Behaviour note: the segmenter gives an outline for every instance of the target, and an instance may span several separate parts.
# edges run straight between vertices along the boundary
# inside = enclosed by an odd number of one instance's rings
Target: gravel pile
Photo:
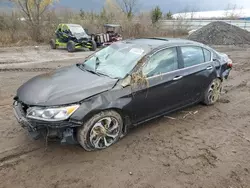
[[[206,44],[215,45],[233,45],[246,44],[250,44],[250,32],[230,24],[224,22],[218,21],[209,24],[194,32],[190,35],[189,35],[188,39]]]

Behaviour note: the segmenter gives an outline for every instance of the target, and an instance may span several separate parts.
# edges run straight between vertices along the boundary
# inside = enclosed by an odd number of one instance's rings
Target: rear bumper
[[[21,103],[14,101],[13,106],[13,111],[16,118],[19,124],[25,129],[26,129],[31,137],[36,140],[42,138],[48,138],[60,140],[62,144],[76,144],[77,142],[75,138],[75,127],[80,125],[78,125],[74,124],[67,121],[58,122],[54,122],[40,121],[28,119],[27,120],[26,115],[22,107]]]

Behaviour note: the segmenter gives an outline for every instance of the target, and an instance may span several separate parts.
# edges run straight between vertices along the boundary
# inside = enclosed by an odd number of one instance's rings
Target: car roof
[[[122,27],[120,25],[116,24],[104,24],[104,27]]]
[[[172,46],[179,45],[188,45],[188,44],[192,45],[203,46],[203,44],[194,41],[178,38],[166,38],[155,37],[151,38],[143,38],[129,39],[124,41],[127,43],[131,43],[135,44],[142,45],[150,46],[151,49],[155,49],[156,48]]]
[[[83,27],[81,25],[77,24],[64,24],[70,27],[80,27],[78,26]]]

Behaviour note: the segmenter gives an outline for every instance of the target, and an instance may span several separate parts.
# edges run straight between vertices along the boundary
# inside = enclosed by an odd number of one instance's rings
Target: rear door
[[[187,93],[186,91],[184,98],[187,99],[187,103],[192,103],[197,101],[200,100],[204,93],[204,92],[209,85],[216,76],[215,66],[214,66],[211,55],[211,52],[208,50],[199,46],[183,46],[179,47],[182,59],[181,72],[180,74],[183,76],[183,90],[188,91]]]

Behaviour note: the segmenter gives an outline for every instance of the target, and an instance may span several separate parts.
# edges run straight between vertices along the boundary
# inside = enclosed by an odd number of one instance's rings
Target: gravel
[[[215,21],[203,27],[189,35],[188,39],[206,44],[215,45],[233,45],[250,44],[250,32],[247,31],[236,26],[220,21]]]

